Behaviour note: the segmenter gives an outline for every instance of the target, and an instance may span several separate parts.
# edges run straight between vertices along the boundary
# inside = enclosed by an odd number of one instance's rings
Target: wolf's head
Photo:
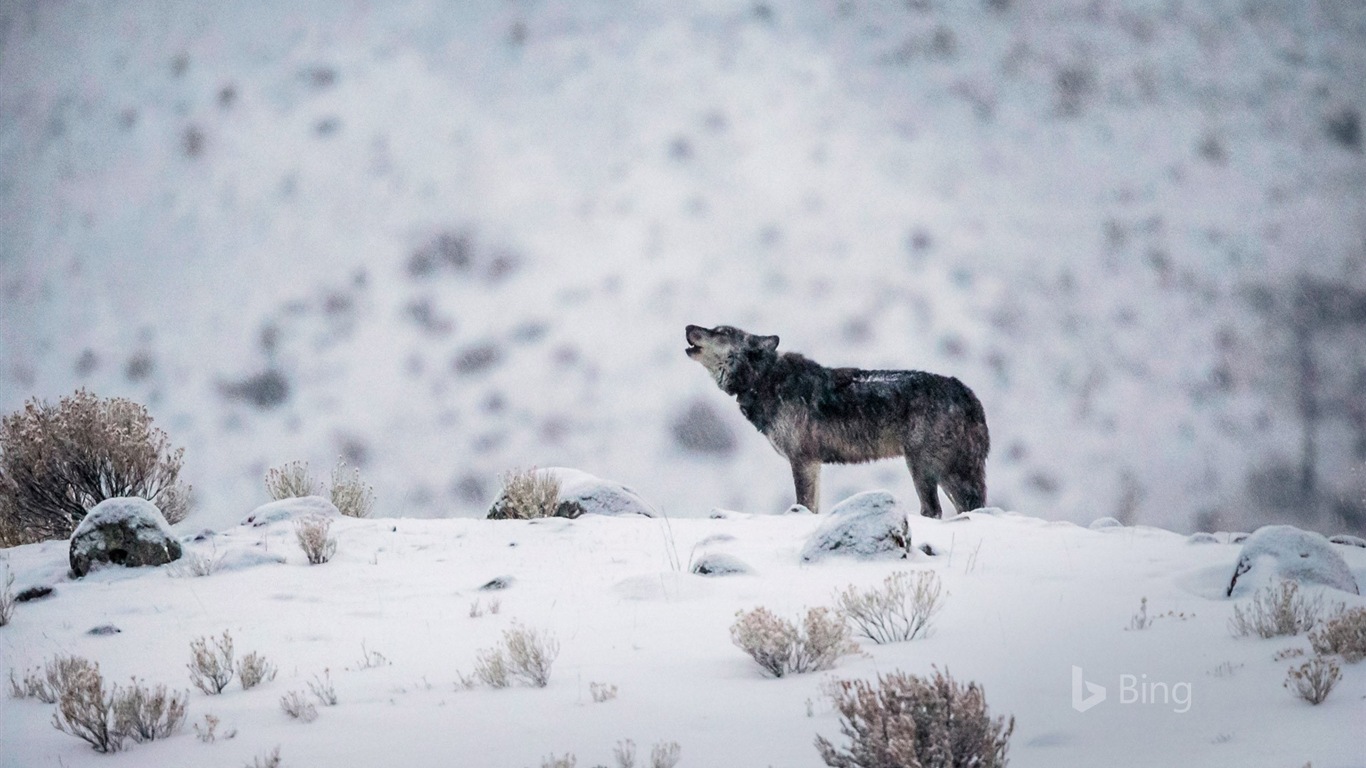
[[[720,326],[710,329],[688,324],[686,329],[687,355],[704,366],[722,390],[730,394],[739,392],[757,369],[763,367],[763,362],[774,356],[779,342],[779,337],[754,335],[730,326]]]

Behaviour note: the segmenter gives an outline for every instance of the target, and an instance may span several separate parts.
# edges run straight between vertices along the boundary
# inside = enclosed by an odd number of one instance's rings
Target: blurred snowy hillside
[[[84,387],[145,402],[186,455],[199,507],[189,526],[234,522],[263,500],[266,467],[302,457],[324,472],[342,454],[376,483],[379,515],[480,515],[512,466],[572,466],[631,485],[670,515],[705,515],[714,505],[760,512],[791,503],[788,467],[683,352],[684,324],[738,324],[826,364],[927,369],[963,378],[985,401],[994,443],[988,478],[991,503],[1046,517],[1087,521],[1103,515],[1178,528],[1230,529],[1275,519],[1361,534],[1366,524],[1366,4],[1355,0],[867,2],[736,3],[488,2],[101,3],[12,1],[0,5],[0,411]],[[826,468],[826,502],[876,485],[915,498],[903,464]]]

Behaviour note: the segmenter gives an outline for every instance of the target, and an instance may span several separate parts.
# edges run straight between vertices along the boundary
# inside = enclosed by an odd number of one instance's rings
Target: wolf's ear
[[[759,337],[758,343],[760,348],[771,352],[776,351],[779,344],[779,336],[775,335]]]

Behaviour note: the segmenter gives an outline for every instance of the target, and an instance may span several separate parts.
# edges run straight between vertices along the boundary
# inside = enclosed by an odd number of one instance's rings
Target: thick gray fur
[[[779,337],[754,335],[727,325],[709,329],[691,325],[686,328],[687,356],[705,366],[722,391],[736,397],[743,414],[791,464],[797,500],[813,512],[819,511],[819,476],[822,463],[858,463],[904,455],[920,499],[922,516],[941,518],[937,490],[941,485],[960,514],[986,505],[985,461],[990,447],[984,409],[975,394],[957,379],[920,371],[826,368],[796,353],[777,353]]]

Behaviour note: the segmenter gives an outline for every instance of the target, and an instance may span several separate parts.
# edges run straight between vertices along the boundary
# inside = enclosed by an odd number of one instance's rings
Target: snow
[[[1014,768],[1282,765],[1359,766],[1360,701],[1366,694],[1366,665],[1343,665],[1343,679],[1324,704],[1313,708],[1280,687],[1288,664],[1271,658],[1284,647],[1308,648],[1306,638],[1234,639],[1225,627],[1235,603],[1221,595],[1240,550],[1228,544],[1189,547],[1185,536],[1147,527],[1103,533],[1013,513],[908,521],[915,539],[944,554],[908,561],[835,558],[805,563],[802,549],[828,517],[735,513],[728,520],[597,516],[547,521],[336,519],[339,548],[332,562],[309,567],[287,521],[232,527],[191,546],[279,555],[285,562],[174,579],[161,569],[104,569],[78,581],[61,580],[53,598],[18,606],[12,622],[0,630],[0,680],[65,652],[97,660],[109,681],[139,679],[190,690],[190,721],[213,714],[238,736],[205,745],[190,730],[107,757],[49,726],[52,707],[33,700],[0,699],[3,765],[30,768],[189,765],[238,767],[280,745],[284,766],[462,764],[537,768],[548,754],[576,753],[579,765],[612,764],[611,749],[619,740],[679,742],[684,766],[766,765],[819,768],[814,736],[838,739],[838,718],[822,692],[832,679],[864,678],[899,669],[925,675],[935,665],[983,685],[990,710],[1017,718],[1009,755]],[[867,589],[906,569],[935,571],[947,597],[929,638],[889,645],[864,644],[829,672],[771,680],[728,639],[735,612],[763,606],[792,619],[849,585]],[[562,646],[547,688],[461,689],[456,680],[515,623],[553,634]],[[231,631],[239,655],[258,651],[281,668],[278,678],[248,692],[234,685],[214,698],[190,688],[185,669],[192,639]],[[308,725],[289,720],[277,701],[328,670],[340,700]],[[5,550],[5,565],[24,583],[55,572],[65,553],[46,543]],[[750,576],[712,579],[685,572],[689,553],[719,546],[755,567]],[[1071,707],[1072,667],[1108,691],[1107,700],[1082,714]],[[1126,629],[1144,597],[1151,617],[1174,611],[1143,630]],[[1339,547],[1353,573],[1366,576],[1366,550]],[[595,704],[591,684],[617,685],[617,698]],[[500,592],[482,592],[478,587],[501,575],[515,578]],[[1332,601],[1363,607],[1366,598],[1332,590]],[[362,645],[390,663],[366,668]],[[1169,694],[1179,682],[1191,686],[1186,705]],[[103,624],[122,630],[109,636],[85,634]],[[1126,676],[1167,689],[1125,687]]]
[[[905,522],[907,511],[891,493],[881,490],[862,492],[842,501],[830,510],[829,516],[813,534],[803,549],[802,560],[810,562],[833,556],[849,556],[865,558],[888,557],[905,558],[913,545]]]
[[[1244,596],[1268,583],[1278,580],[1289,580],[1301,583],[1322,585],[1353,594],[1359,594],[1359,588],[1339,549],[1320,534],[1286,525],[1273,525],[1260,528],[1252,533],[1245,541],[1228,585],[1228,595]]]
[[[264,504],[256,508],[241,521],[241,525],[255,527],[259,527],[281,521],[287,521],[302,517],[316,516],[331,517],[340,517],[341,513],[329,499],[318,496],[311,496],[285,498]]]
[[[99,527],[113,525],[136,529],[138,537],[147,540],[161,541],[176,538],[169,525],[156,505],[145,499],[137,497],[116,497],[103,500],[90,509],[73,532],[71,538],[79,538]]]

